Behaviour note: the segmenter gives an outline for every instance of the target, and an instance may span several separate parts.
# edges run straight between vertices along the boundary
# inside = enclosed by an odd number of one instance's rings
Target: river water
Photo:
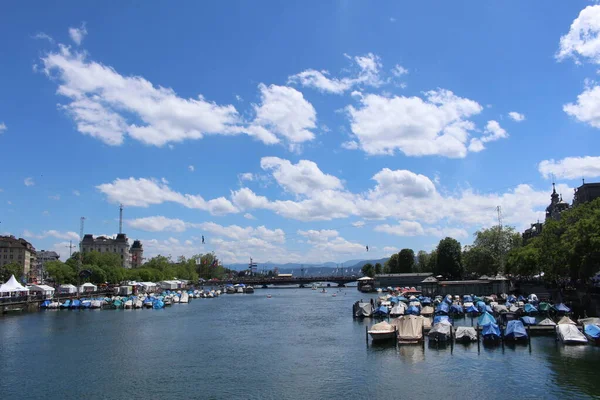
[[[150,399],[181,398],[216,399],[384,399],[396,398],[429,399],[437,398],[524,399],[580,399],[600,396],[600,349],[592,346],[564,347],[550,337],[533,337],[530,348],[525,345],[491,348],[458,345],[441,349],[417,346],[366,345],[365,328],[371,321],[352,320],[352,303],[360,298],[369,299],[354,288],[339,289],[329,288],[327,294],[307,289],[257,289],[254,294],[224,295],[214,299],[194,299],[190,304],[178,304],[162,310],[114,310],[44,311],[0,318],[0,398],[115,399],[137,398]]]

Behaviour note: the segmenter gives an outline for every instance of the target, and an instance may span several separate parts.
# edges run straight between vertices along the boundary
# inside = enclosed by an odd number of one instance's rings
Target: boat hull
[[[396,337],[396,333],[393,329],[392,331],[368,331],[369,335],[370,335],[373,342],[385,341],[393,339],[397,338]]]

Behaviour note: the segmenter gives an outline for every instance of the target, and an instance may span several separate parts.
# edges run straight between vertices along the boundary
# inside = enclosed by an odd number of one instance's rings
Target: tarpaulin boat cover
[[[491,307],[492,306],[487,305],[486,304],[485,311],[489,313],[493,313],[493,311]]]
[[[496,319],[489,313],[485,312],[485,313],[481,315],[478,319],[478,323],[481,327],[482,326],[492,323],[494,324],[496,323]]]
[[[415,300],[411,301],[410,300],[409,306],[415,306],[420,308],[421,305],[419,301]]]
[[[517,312],[519,309],[520,308],[515,305],[511,305],[509,309],[510,312]]]
[[[543,302],[539,304],[538,309],[545,312],[550,310],[551,306],[549,303]]]
[[[524,316],[520,318],[524,325],[536,325],[536,321],[534,317],[528,316]]]
[[[423,336],[423,317],[412,315],[405,315],[393,321],[393,323],[397,326],[398,334],[398,338],[401,340],[420,340]]]
[[[448,305],[452,304],[452,297],[451,295],[447,295],[444,300]]]
[[[455,337],[456,340],[462,340],[477,341],[477,333],[474,327],[465,327],[461,326],[456,328]]]
[[[394,330],[394,326],[385,321],[380,322],[370,327],[369,332],[372,331],[388,331],[386,332],[392,331]]]
[[[464,310],[462,306],[457,304],[454,304],[450,306],[450,312],[458,314],[460,314],[464,313]]]
[[[596,339],[600,338],[600,326],[599,326],[595,324],[588,324],[584,325],[584,331],[588,336],[593,338]]]
[[[483,336],[494,337],[500,337],[500,330],[497,324],[493,323],[485,324],[482,328],[482,334]]]
[[[435,323],[446,322],[450,324],[451,324],[451,322],[449,316],[445,315],[438,315],[434,317],[433,321],[433,325],[437,324]]]
[[[436,337],[446,339],[450,337],[451,333],[452,326],[451,325],[448,321],[441,321],[443,322],[434,323],[429,333],[430,338],[431,337]]]
[[[505,331],[505,336],[512,337],[516,339],[521,338],[525,338],[528,336],[524,325],[522,321],[516,320],[508,321]]]
[[[399,298],[398,296],[398,300],[402,302],[408,303],[409,300],[405,297],[404,296],[400,296]]]
[[[537,302],[538,300],[538,298],[536,294],[530,294],[528,297],[528,301],[533,302]]]
[[[531,304],[528,303],[524,305],[524,311],[527,313],[533,313],[539,311]]]
[[[405,303],[400,302],[391,309],[390,314],[399,315],[404,315],[407,307]]]
[[[569,307],[568,307],[563,303],[561,303],[557,305],[556,304],[555,308],[557,311],[562,312],[569,312],[571,311]]]
[[[471,304],[466,310],[467,313],[477,313],[478,311],[478,310],[475,306]]]
[[[556,326],[556,323],[549,318],[546,318],[538,323],[537,325],[542,326]]]
[[[432,324],[432,319],[427,317],[422,317],[421,315],[421,318],[423,318],[423,325],[425,329],[431,328]]]
[[[564,316],[558,321],[558,323],[556,324],[561,325],[567,324],[572,325],[576,325],[576,323],[569,318],[570,317]]]
[[[477,296],[474,296],[473,301],[475,303],[481,301],[483,301],[483,299]]]
[[[565,343],[578,344],[582,344],[587,343],[587,339],[578,329],[575,325],[567,324],[558,324],[557,329],[559,338]]]
[[[74,307],[80,307],[81,303],[81,301],[76,299],[74,299],[71,303],[70,307],[76,308]]]
[[[512,303],[517,301],[517,298],[513,295],[509,295],[507,299],[507,303],[508,302]]]
[[[373,308],[371,304],[369,303],[359,303],[355,315],[357,317],[370,317],[373,313]]]
[[[429,306],[425,306],[421,311],[421,314],[429,315],[434,313],[434,311],[433,307]]]
[[[449,310],[449,305],[445,302],[441,302],[436,308],[435,313],[438,314],[447,314]]]
[[[478,301],[476,304],[476,306],[479,312],[485,312],[486,310],[486,304],[482,301]]]
[[[525,302],[523,301],[527,300],[521,295],[519,295],[519,298],[518,296],[517,301]]]
[[[493,308],[496,313],[508,312],[507,306],[498,304],[493,307]]]
[[[464,295],[463,298],[463,302],[473,302],[473,300],[471,296],[469,295]]]
[[[374,315],[388,315],[389,311],[389,309],[385,306],[380,306],[374,311]]]
[[[579,321],[578,321],[581,325],[592,324],[600,325],[600,318],[594,317],[591,317],[587,318],[579,319]]]
[[[392,297],[391,296],[390,301],[392,304],[397,304],[399,302],[398,297]]]
[[[405,313],[405,314],[414,315],[416,316],[420,314],[420,312],[419,308],[413,305],[409,306]]]
[[[424,305],[430,305],[432,302],[431,298],[427,297],[424,297],[421,299],[421,303]]]

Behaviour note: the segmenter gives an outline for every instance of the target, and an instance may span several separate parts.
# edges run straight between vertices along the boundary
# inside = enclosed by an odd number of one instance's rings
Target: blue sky
[[[588,1],[555,2],[550,8],[543,2],[378,2],[376,7],[369,2],[189,2],[172,5],[162,2],[93,4],[51,7],[35,2],[13,2],[0,5],[0,109],[0,147],[5,173],[0,181],[0,232],[26,237],[39,249],[54,249],[66,256],[69,239],[77,241],[80,216],[86,216],[85,233],[112,235],[118,231],[118,203],[125,204],[125,231],[131,239],[142,239],[147,257],[158,254],[185,255],[214,251],[224,262],[320,262],[387,256],[403,247],[431,250],[442,236],[453,236],[468,245],[475,230],[496,223],[496,205],[502,208],[504,222],[522,229],[540,217],[549,201],[552,173],[566,202],[583,177],[595,182],[600,174],[600,159],[593,150],[600,144],[600,86],[596,83],[600,52],[600,6]]]

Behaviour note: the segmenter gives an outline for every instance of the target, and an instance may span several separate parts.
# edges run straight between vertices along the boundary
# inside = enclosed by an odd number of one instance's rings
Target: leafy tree
[[[461,279],[463,274],[463,268],[461,260],[461,255],[462,255],[460,242],[450,237],[446,237],[440,241],[437,248],[436,273],[449,278],[457,279]]]
[[[104,269],[100,267],[96,266],[91,266],[84,268],[91,272],[91,274],[89,278],[89,281],[93,283],[98,284],[107,282],[107,275]]]
[[[507,255],[506,272],[515,275],[524,276],[529,277],[540,273],[540,266],[539,262],[540,258],[540,251],[538,246],[534,245],[530,245],[523,247],[515,248]],[[539,238],[534,238],[536,242]]]
[[[404,273],[408,273],[413,272],[414,267],[415,263],[415,255],[413,250],[405,248],[400,251],[398,255],[398,266],[399,272]]]
[[[430,272],[428,268],[428,265],[430,256],[426,251],[422,250],[420,250],[417,254],[417,261],[415,266],[415,270],[418,272]]]
[[[370,263],[366,263],[361,269],[362,272],[364,276],[374,277],[375,273],[375,269],[373,265]]]
[[[515,227],[507,226],[502,227],[498,225],[487,229],[478,230],[475,234],[475,239],[473,245],[466,248],[464,253],[465,257],[465,267],[468,272],[475,275],[494,275],[505,272],[504,267],[507,254],[514,249],[521,247],[522,241],[521,235],[515,231]],[[473,252],[473,254],[468,253]]]
[[[76,271],[70,264],[64,263],[60,261],[48,261],[44,266],[47,273],[53,281],[57,284],[72,284],[77,282],[77,275]]]
[[[392,254],[390,258],[385,262],[388,272],[386,273],[400,273],[399,266],[398,254]]]
[[[375,267],[375,274],[377,275],[382,273],[383,272],[383,268],[381,264],[380,263],[376,263],[374,269]]]
[[[465,246],[462,259],[463,261],[465,272],[474,277],[478,277],[484,275],[496,275],[498,265],[491,250],[482,246],[474,246]]]
[[[23,276],[23,267],[19,264],[14,262],[0,266],[0,281],[5,282],[9,280],[13,274],[18,281]]]
[[[422,271],[423,272],[433,272],[435,273],[437,269],[437,249],[433,249],[429,255],[427,262],[427,269]]]

